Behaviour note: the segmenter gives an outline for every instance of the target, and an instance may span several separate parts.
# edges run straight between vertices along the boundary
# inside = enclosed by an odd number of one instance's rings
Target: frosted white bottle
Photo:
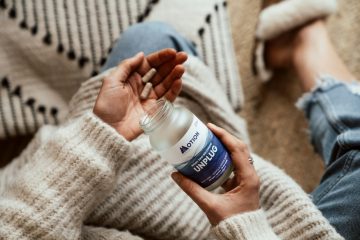
[[[152,146],[164,159],[170,163],[180,172],[208,190],[212,190],[219,186],[226,181],[232,172],[233,168],[229,152],[215,135],[190,111],[182,107],[175,107],[168,101],[160,99],[146,111],[146,115],[140,120],[140,126],[149,137]]]

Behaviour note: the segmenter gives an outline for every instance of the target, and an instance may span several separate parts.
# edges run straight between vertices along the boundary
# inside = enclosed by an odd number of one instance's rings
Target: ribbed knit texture
[[[15,181],[11,181],[0,199],[0,236],[10,239],[76,239],[80,237],[83,219],[89,214],[98,202],[112,190],[115,183],[115,177],[122,163],[118,161],[117,156],[129,157],[131,153],[131,146],[116,131],[103,123],[92,114],[86,114],[85,116],[62,127],[55,131],[53,136],[34,153],[30,162],[22,167],[18,173]]]
[[[0,172],[0,235],[8,239],[118,239],[136,240],[140,238],[153,239],[210,239],[210,233],[220,239],[324,239],[342,239],[316,208],[303,190],[289,177],[282,171],[254,154],[255,166],[261,180],[261,210],[237,215],[223,221],[209,232],[210,225],[206,217],[193,201],[182,192],[169,176],[173,168],[155,152],[151,148],[147,137],[142,135],[130,143],[126,141],[111,128],[87,111],[92,109],[102,80],[98,77],[85,82],[73,99],[70,106],[70,113],[65,124],[58,128],[44,127],[21,155]],[[175,103],[187,107],[205,122],[212,122],[223,127],[248,143],[244,121],[237,116],[215,77],[200,60],[192,57],[187,61],[183,91]]]
[[[279,239],[274,233],[267,221],[266,216],[262,210],[257,210],[257,211],[236,215],[225,220],[221,222],[215,227],[212,229],[217,236],[221,239],[227,240],[238,239],[253,239],[254,235],[258,239],[266,239],[268,240]]]
[[[100,227],[96,227],[84,226],[82,230],[82,234],[81,239],[84,240],[141,240],[142,238],[132,235],[130,232],[126,231],[119,231],[115,229],[111,229]]]

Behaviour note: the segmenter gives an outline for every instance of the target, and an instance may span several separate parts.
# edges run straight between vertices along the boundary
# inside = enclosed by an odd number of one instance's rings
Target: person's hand
[[[175,172],[171,175],[174,180],[193,200],[204,212],[212,225],[216,225],[223,220],[234,215],[259,209],[259,192],[260,182],[255,170],[249,159],[249,151],[246,145],[235,137],[230,134],[223,129],[212,124],[207,125],[222,142],[230,152],[234,167],[234,177],[227,180],[222,186],[225,189],[226,193],[222,194],[215,194],[206,190],[199,185],[184,176],[178,172]]]
[[[139,120],[144,111],[143,110],[148,105],[163,97],[170,101],[174,101],[180,92],[182,86],[182,82],[181,78],[185,70],[181,64],[185,62],[187,58],[187,54],[183,52],[177,52],[172,49],[165,49],[146,56],[141,52],[131,58],[122,61],[114,71],[108,76],[104,78],[103,83],[95,104],[93,111],[97,116],[105,122],[113,127],[130,142],[142,133],[139,124]],[[156,75],[150,80],[153,85],[153,88],[147,100],[140,100],[139,97],[144,87],[141,77],[147,73],[151,68],[155,68],[157,71]]]

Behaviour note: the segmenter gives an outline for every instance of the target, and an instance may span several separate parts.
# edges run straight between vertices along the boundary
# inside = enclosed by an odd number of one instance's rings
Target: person
[[[309,120],[313,143],[324,159],[327,169],[320,186],[312,193],[312,199],[284,172],[250,151],[244,120],[235,113],[211,71],[197,56],[195,47],[165,23],[150,22],[134,25],[128,29],[117,43],[105,65],[102,74],[85,82],[72,99],[67,121],[59,127],[44,126],[22,154],[0,172],[1,181],[0,194],[0,236],[6,239],[209,239],[342,239],[355,239],[358,235],[358,217],[359,208],[356,203],[359,156],[357,148],[357,118],[359,95],[359,85],[351,82],[354,78],[344,66],[335,52],[327,35],[323,22],[319,20],[304,27],[289,35],[267,43],[267,61],[273,68],[292,67],[298,74],[300,83],[307,94],[303,99],[302,106]],[[179,173],[174,173],[171,167],[152,150],[146,137],[142,134],[137,121],[144,107],[162,96],[189,109],[205,122],[212,122],[208,126],[221,140],[230,152],[235,167],[234,176],[223,185],[224,193],[212,193],[205,190]],[[157,74],[152,81],[154,87],[148,100],[140,101],[139,96],[142,86],[140,78],[152,67],[157,68]],[[248,160],[250,156],[254,159],[253,165]],[[319,73],[330,75],[318,77]],[[316,79],[321,79],[322,83],[317,84]],[[171,180],[170,173],[176,183]]]

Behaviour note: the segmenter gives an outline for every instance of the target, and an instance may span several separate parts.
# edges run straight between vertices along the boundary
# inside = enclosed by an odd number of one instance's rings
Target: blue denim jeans
[[[102,68],[101,71],[108,69],[117,65],[120,61],[133,56],[139,52],[143,51],[147,55],[149,54],[165,48],[172,48],[178,51],[184,51],[191,55],[197,56],[197,53],[193,44],[187,40],[168,24],[160,22],[146,22],[144,23],[136,24],[127,29],[118,40],[114,46],[110,55],[106,62]]]
[[[331,77],[322,77],[317,87],[311,93],[307,93],[301,101],[300,106],[305,112],[309,122],[312,143],[315,149],[322,157],[326,168],[320,184],[311,195],[316,206],[336,229],[346,239],[360,239],[360,128],[360,83],[342,83]]]
[[[360,205],[358,201],[360,196],[360,84],[343,84],[329,77],[324,77],[322,83],[313,91],[305,95],[300,104],[304,110],[309,121],[312,142],[316,150],[323,158],[326,166],[326,170],[320,184],[312,194],[313,200],[316,205],[333,226],[347,239],[360,239]],[[197,55],[193,45],[167,24],[158,22],[148,22],[134,25],[125,31],[114,47],[102,70],[116,66],[119,62],[141,51],[147,54],[166,48],[173,48],[179,51],[184,51],[192,55]]]

